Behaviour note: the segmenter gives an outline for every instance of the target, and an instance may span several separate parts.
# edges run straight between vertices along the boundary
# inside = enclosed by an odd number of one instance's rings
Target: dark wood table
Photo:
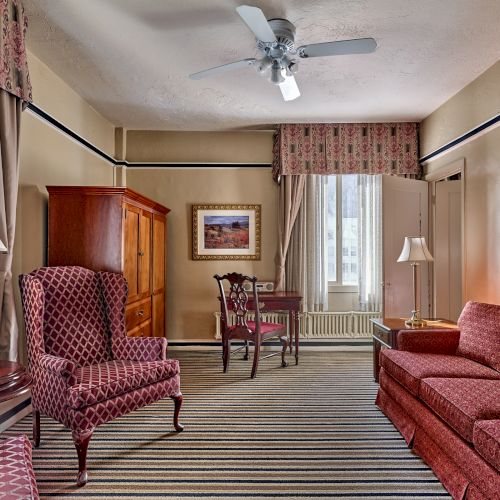
[[[374,328],[373,337],[373,373],[375,381],[378,383],[380,366],[379,363],[379,355],[382,348],[398,349],[397,342],[397,335],[400,330],[408,330],[423,331],[431,329],[439,329],[448,330],[457,328],[457,324],[449,320],[440,318],[430,319],[426,319],[428,325],[416,328],[409,327],[405,324],[406,318],[374,318],[370,320],[373,324]]]
[[[277,311],[288,311],[289,317],[290,354],[292,352],[292,347],[296,346],[294,351],[296,363],[298,365],[299,351],[299,313],[302,300],[302,296],[294,291],[276,291],[274,292],[258,292],[259,308],[260,312]],[[254,309],[254,305],[253,294],[249,293],[248,309]]]
[[[28,374],[23,366],[17,363],[8,361],[0,361],[0,403],[7,401],[27,393],[31,386],[32,380],[31,376]]]

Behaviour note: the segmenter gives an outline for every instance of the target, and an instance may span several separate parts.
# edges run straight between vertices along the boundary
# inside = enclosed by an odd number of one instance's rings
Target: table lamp
[[[424,237],[405,237],[404,245],[397,262],[411,262],[413,273],[413,289],[414,307],[411,318],[404,322],[408,327],[421,327],[426,325],[426,322],[421,318],[420,303],[419,268],[420,262],[430,262],[434,260],[428,249]]]

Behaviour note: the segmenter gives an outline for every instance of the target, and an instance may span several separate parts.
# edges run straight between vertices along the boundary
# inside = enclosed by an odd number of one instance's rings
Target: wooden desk
[[[373,339],[373,373],[375,381],[378,383],[380,366],[379,363],[379,355],[382,348],[398,349],[397,342],[397,335],[399,331],[406,330],[425,331],[431,329],[439,329],[448,330],[457,328],[457,324],[449,320],[440,318],[432,319],[426,319],[427,325],[423,327],[415,328],[408,327],[405,323],[406,318],[374,318],[369,320],[373,323],[374,328]]]
[[[259,304],[259,308],[260,312],[275,311],[288,311],[289,317],[290,352],[292,354],[292,347],[295,346],[295,356],[296,364],[298,364],[299,352],[299,313],[302,300],[302,296],[293,291],[285,291],[281,292],[258,292]],[[249,293],[249,300],[247,305],[248,309],[254,309],[253,294]]]
[[[0,403],[1,403],[22,395],[29,391],[32,381],[31,376],[25,371],[24,367],[17,363],[6,361],[0,361]]]

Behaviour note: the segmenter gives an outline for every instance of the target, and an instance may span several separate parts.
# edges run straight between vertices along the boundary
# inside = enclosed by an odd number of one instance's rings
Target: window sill
[[[328,287],[328,292],[331,293],[357,293],[358,291],[358,286],[356,285],[345,285],[329,284]]]

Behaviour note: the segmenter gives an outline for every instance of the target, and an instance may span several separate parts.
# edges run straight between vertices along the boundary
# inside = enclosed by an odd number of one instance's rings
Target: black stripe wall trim
[[[493,117],[454,139],[430,153],[420,158],[419,163],[424,164],[430,161],[465,142],[483,133],[488,129],[497,125],[500,121],[500,113]]]
[[[207,162],[201,163],[179,162],[131,162],[124,160],[117,160],[93,144],[52,116],[33,103],[29,103],[27,109],[36,116],[48,123],[59,131],[108,162],[113,166],[125,166],[131,168],[159,168],[184,169],[205,168],[210,167],[220,169],[249,168],[264,168],[268,169],[273,166],[269,163],[227,163]]]
[[[124,166],[132,168],[173,168],[177,169],[184,168],[188,169],[199,168],[204,168],[211,166],[222,169],[227,168],[231,169],[238,168],[271,168],[272,164],[262,163],[215,163],[211,162],[201,163],[143,162],[129,162],[125,160],[117,160],[66,126],[51,115],[43,110],[33,103],[29,103],[27,109],[37,116],[51,125],[83,146],[107,161],[113,166]],[[419,159],[420,164],[424,164],[432,160],[450,150],[482,133],[487,129],[496,125],[500,122],[500,113],[495,116]]]
[[[31,397],[28,398],[22,401],[12,408],[8,410],[0,415],[0,425],[16,415],[18,413],[31,404]]]

